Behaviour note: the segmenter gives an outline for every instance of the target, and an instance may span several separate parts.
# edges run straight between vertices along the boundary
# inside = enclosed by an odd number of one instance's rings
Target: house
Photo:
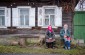
[[[72,9],[74,9],[79,0],[52,0],[54,1],[50,0],[0,0],[0,28],[3,29],[3,28],[6,29],[9,27],[14,28],[12,27],[16,27],[18,29],[31,29],[33,27],[38,28],[36,27],[41,27],[42,29],[47,28],[48,25],[52,25],[53,28],[56,29],[56,32],[59,33],[59,31],[63,25],[63,24],[67,23],[68,24],[71,31],[72,33],[73,31],[72,32],[73,23],[72,25],[73,21],[73,16],[74,12],[73,14],[74,10]]]

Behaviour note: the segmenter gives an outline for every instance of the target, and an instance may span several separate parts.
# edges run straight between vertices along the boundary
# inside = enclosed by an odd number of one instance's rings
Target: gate
[[[77,39],[84,39],[85,41],[85,11],[75,11],[75,13],[73,21],[74,23],[73,22],[74,26],[74,38]]]

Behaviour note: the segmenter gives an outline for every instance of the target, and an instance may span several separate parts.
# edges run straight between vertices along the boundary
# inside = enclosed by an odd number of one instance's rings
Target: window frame
[[[30,8],[32,7],[24,6],[18,6],[18,10],[19,18],[19,26],[22,27],[28,27],[30,26],[25,24],[27,23],[25,22],[24,23],[25,25],[21,25],[21,24],[20,21],[21,23],[20,18],[20,9],[28,9],[29,10],[29,14],[28,15],[30,19]],[[25,18],[24,17],[24,21],[25,21]],[[25,17],[27,15],[23,16]],[[29,24],[30,24],[30,23],[29,22]]]
[[[49,24],[50,26],[51,21],[50,23],[50,16],[53,15],[54,15],[54,23],[53,27],[55,27],[55,22],[56,10],[55,12],[56,7],[54,6],[44,6],[43,9],[44,13],[43,11],[44,14],[43,17],[44,18],[43,21],[43,27],[46,27],[48,26],[48,25],[46,26],[45,25],[45,16],[48,15],[49,17]],[[45,14],[45,9],[54,9],[54,14]]]
[[[6,23],[5,25],[6,21],[6,7],[0,7],[0,10],[4,10],[4,15],[0,15],[0,16],[4,16],[4,25],[2,24],[0,25],[1,27],[5,27]]]

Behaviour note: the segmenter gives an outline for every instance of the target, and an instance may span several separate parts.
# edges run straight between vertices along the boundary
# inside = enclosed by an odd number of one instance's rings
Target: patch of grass
[[[79,54],[85,55],[85,47],[81,47],[77,46],[74,48],[70,50],[66,50],[62,48],[63,44],[61,44],[61,40],[59,39],[60,38],[56,39],[56,45],[54,45],[58,48],[52,49],[46,49],[46,46],[44,45],[40,46],[42,45],[39,45],[38,39],[27,39],[27,47],[25,48],[21,48],[19,45],[15,46],[11,46],[6,44],[4,45],[1,44],[0,47],[0,53],[33,53],[37,54],[35,53],[43,54],[41,53],[54,54],[59,53],[60,54],[64,54],[77,55],[81,55]],[[2,43],[6,42],[7,44],[7,40],[16,40],[17,42],[18,38],[10,38],[8,39],[7,39],[3,41],[3,39],[0,40],[0,43],[2,40]]]
[[[48,53],[55,54],[57,53],[66,54],[76,55],[81,54],[85,54],[85,49],[81,47],[79,47],[75,49],[68,50],[62,49],[56,49],[58,48],[52,49],[45,49],[45,48],[41,46],[42,47],[36,46],[38,47],[31,47],[21,48],[18,46],[6,46],[0,45],[0,53],[41,53],[39,54],[43,53],[47,53],[50,54]]]

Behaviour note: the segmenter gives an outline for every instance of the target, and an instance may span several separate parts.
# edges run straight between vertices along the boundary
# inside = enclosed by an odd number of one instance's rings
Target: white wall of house
[[[52,6],[42,6],[44,7],[39,7],[38,10],[38,26],[43,26],[41,27],[46,28],[48,27],[44,25],[45,21],[44,23],[45,17],[45,9],[54,9],[56,11],[54,12],[55,18],[54,16],[55,20],[54,18],[54,24],[53,28],[60,27],[62,27],[62,7]],[[50,11],[49,10],[49,12],[50,12]],[[50,25],[50,24],[49,23],[49,25]]]
[[[81,0],[79,2],[75,8],[75,11],[85,11],[85,1],[84,2],[82,2],[82,5],[80,5],[81,4]],[[83,5],[83,6],[82,6]],[[81,8],[80,8],[81,7]]]

